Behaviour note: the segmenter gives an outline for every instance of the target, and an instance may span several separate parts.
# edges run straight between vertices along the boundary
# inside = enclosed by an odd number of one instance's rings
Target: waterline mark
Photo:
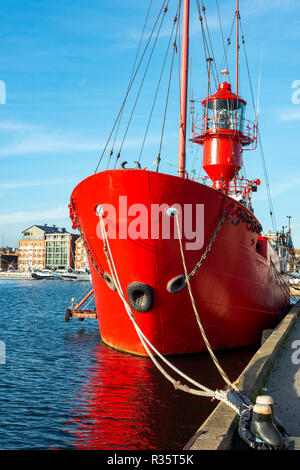
[[[0,340],[0,364],[6,364],[6,346],[4,342]]]
[[[148,206],[141,203],[128,204],[127,196],[119,196],[118,208],[111,204],[106,203],[99,205],[95,209],[98,215],[102,215],[106,231],[109,238],[114,239],[118,239],[145,240],[149,239],[156,240],[161,239],[165,240],[183,238],[185,241],[185,250],[200,250],[204,244],[204,204],[185,204],[182,206],[177,203],[170,205],[166,203],[158,204],[153,203]],[[102,239],[102,234],[99,220],[96,230],[98,238]],[[179,234],[175,223],[175,217],[177,215],[180,229]]]

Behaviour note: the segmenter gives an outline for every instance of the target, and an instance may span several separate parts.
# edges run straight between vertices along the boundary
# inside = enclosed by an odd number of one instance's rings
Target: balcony
[[[231,115],[224,119],[219,116],[217,117],[205,117],[193,123],[192,132],[192,141],[196,143],[203,144],[204,140],[209,136],[214,137],[218,135],[225,135],[230,133],[231,136],[235,135],[239,137],[242,145],[250,145],[252,142],[256,148],[257,134],[257,125],[248,120],[238,116],[233,116]]]

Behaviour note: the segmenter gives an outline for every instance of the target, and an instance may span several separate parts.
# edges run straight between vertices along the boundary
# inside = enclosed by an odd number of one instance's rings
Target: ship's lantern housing
[[[237,175],[242,166],[242,147],[247,146],[256,141],[256,126],[244,118],[246,102],[231,91],[231,85],[225,81],[219,85],[217,93],[206,98],[202,103],[203,115],[201,120],[193,123],[193,142],[203,145],[203,167],[206,172],[213,182],[215,187],[227,186],[232,179]]]
[[[243,131],[243,122],[245,105],[242,101],[234,99],[214,99],[205,101],[203,107],[203,118],[205,121],[206,129],[212,129],[214,128],[238,130],[241,132]]]

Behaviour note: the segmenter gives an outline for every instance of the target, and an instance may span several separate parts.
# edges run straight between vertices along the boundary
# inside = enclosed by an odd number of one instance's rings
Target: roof
[[[23,233],[29,230],[30,228],[35,227],[39,229],[48,234],[49,233],[69,233],[63,227],[63,229],[59,227],[53,226],[49,226],[46,224],[42,225],[38,225],[34,224],[23,231],[21,232]]]
[[[211,101],[216,99],[231,100],[237,101],[242,103],[246,106],[247,102],[232,92],[230,83],[224,82],[223,82],[218,85],[218,91],[214,94],[203,100],[202,103],[203,104],[208,101]]]

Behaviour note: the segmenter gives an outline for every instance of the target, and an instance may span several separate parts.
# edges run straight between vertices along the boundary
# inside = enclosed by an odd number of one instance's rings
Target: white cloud
[[[103,148],[105,144],[103,141],[79,140],[67,136],[63,138],[45,134],[43,135],[33,136],[23,139],[18,143],[14,143],[0,149],[0,157],[5,157],[13,155],[28,155],[39,153],[52,153],[72,151],[74,152],[81,151],[93,151],[100,152]],[[126,148],[136,148],[142,145],[143,138],[141,137],[136,139],[126,139],[124,146]],[[148,137],[147,141],[155,142],[159,142],[159,136],[153,136],[152,138]],[[115,148],[117,149],[121,142],[115,142]]]
[[[93,142],[89,140],[85,141],[76,139],[76,137],[68,136],[61,136],[52,134],[44,133],[43,134],[39,133],[38,134],[32,133],[31,135],[22,139],[18,142],[13,143],[4,147],[0,148],[0,156],[4,157],[12,155],[22,155],[40,153],[46,153],[66,151],[81,151],[98,150],[103,146],[103,142]]]
[[[250,2],[243,2],[246,4],[240,5],[240,9],[241,17],[254,16],[262,15],[271,10],[286,7],[295,2],[295,0],[253,0]],[[136,47],[141,35],[141,30],[132,28],[123,30],[121,32],[114,36],[117,40],[115,46],[127,48]],[[219,8],[223,32],[226,38],[227,28],[231,27],[235,14],[235,6],[232,8],[232,2],[229,6],[228,2],[222,5],[222,2],[219,2]],[[201,10],[201,13],[205,29],[207,23],[209,30],[219,30],[220,24],[216,7],[212,8],[210,6],[205,12],[206,20]],[[201,24],[198,15],[198,10],[196,10],[196,14],[190,16],[190,36],[201,32]],[[170,36],[172,25],[164,26],[160,32],[159,38],[165,38]],[[150,32],[146,32],[143,37],[144,41],[148,40],[150,36]],[[150,30],[154,23],[154,19],[149,21],[148,29]]]
[[[11,212],[7,214],[0,214],[0,224],[9,224],[21,222],[30,222],[39,223],[44,221],[53,220],[57,220],[68,219],[69,215],[67,204],[53,209],[33,211],[29,211]]]
[[[0,131],[23,131],[21,132],[35,130],[40,128],[41,127],[32,124],[19,122],[9,121],[0,121]]]
[[[92,140],[86,137],[81,137],[74,134],[66,134],[59,131],[52,131],[40,128],[31,124],[5,121],[0,121],[0,131],[14,131],[14,141],[0,148],[0,157],[7,157],[13,155],[27,155],[48,153],[87,151],[100,152],[104,147],[106,142],[102,140]],[[142,145],[143,137],[138,137],[134,139],[126,139],[124,147],[129,148],[137,148]],[[147,142],[159,142],[159,136],[148,136]],[[115,142],[116,149],[120,146],[121,142]]]
[[[240,8],[242,17],[244,14],[245,16],[250,15],[259,15],[274,9],[282,8],[290,6],[291,3],[295,3],[295,0],[263,0],[265,1],[259,0],[252,0],[251,2],[247,2],[247,4],[243,5]]]
[[[48,180],[28,181],[12,182],[8,182],[1,184],[0,189],[2,190],[6,190],[22,188],[45,186],[57,185],[62,184],[75,183],[75,179],[58,179],[56,180]]]
[[[295,121],[300,120],[300,106],[293,106],[295,107],[291,107],[280,110],[278,114],[278,117],[280,121],[287,121],[285,122],[291,121]]]

